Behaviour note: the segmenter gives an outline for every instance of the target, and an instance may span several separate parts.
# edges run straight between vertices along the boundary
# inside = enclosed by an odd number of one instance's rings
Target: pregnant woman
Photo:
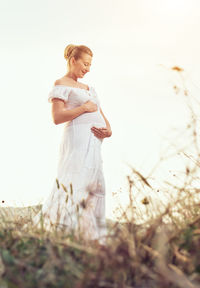
[[[42,209],[44,227],[48,228],[53,224],[64,229],[76,231],[83,236],[85,240],[97,240],[103,244],[107,234],[107,230],[105,216],[105,184],[103,172],[103,163],[101,155],[101,145],[104,138],[112,136],[111,126],[102,111],[97,94],[93,86],[86,85],[76,80],[79,78],[83,78],[85,74],[89,72],[93,55],[92,51],[87,46],[81,45],[74,45],[70,44],[65,48],[64,55],[68,65],[68,72],[61,78],[56,80],[48,96],[48,100],[52,105],[52,115],[53,121],[56,125],[64,123],[64,128],[60,146],[57,172],[51,193],[45,202]],[[41,211],[33,219],[33,223],[39,223]]]

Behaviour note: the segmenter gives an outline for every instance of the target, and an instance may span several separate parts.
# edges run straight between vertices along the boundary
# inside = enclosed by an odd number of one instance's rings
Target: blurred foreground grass
[[[20,288],[27,287],[63,287],[67,288],[75,287],[79,288],[96,287],[146,287],[200,287],[200,207],[194,206],[190,208],[191,214],[183,223],[179,222],[175,218],[170,225],[163,222],[163,216],[170,215],[170,208],[166,214],[161,215],[146,225],[135,225],[132,221],[125,223],[119,223],[110,221],[107,223],[111,232],[106,245],[100,245],[93,241],[89,245],[72,237],[74,236],[61,232],[48,232],[43,230],[30,228],[27,232],[20,230],[24,222],[28,222],[33,214],[31,207],[27,208],[16,209],[16,219],[13,212],[8,218],[9,209],[1,208],[1,215],[6,214],[7,223],[3,223],[2,217],[1,220],[0,233],[0,287]],[[41,207],[34,207],[34,212],[39,209]],[[23,214],[23,220],[19,217]]]

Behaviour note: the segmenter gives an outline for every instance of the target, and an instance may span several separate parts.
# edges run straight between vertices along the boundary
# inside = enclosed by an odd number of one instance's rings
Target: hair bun
[[[64,51],[64,57],[67,61],[68,60],[73,50],[76,46],[77,45],[72,44],[68,44],[70,45],[67,45]]]
[[[70,44],[66,46],[64,50],[64,57],[67,61],[67,65],[69,70],[71,65],[70,61],[73,56],[76,61],[81,58],[83,57],[83,53],[85,53],[91,56],[92,58],[93,54],[90,48],[84,45],[78,45]]]

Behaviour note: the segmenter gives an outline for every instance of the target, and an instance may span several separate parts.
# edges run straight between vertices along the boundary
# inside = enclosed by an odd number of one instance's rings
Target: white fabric
[[[66,109],[71,109],[77,107],[90,100],[97,104],[98,110],[94,112],[90,112],[84,113],[70,121],[64,123],[64,128],[59,151],[59,157],[56,177],[51,192],[48,198],[42,207],[42,211],[45,216],[44,223],[47,230],[50,226],[50,222],[59,226],[66,225],[67,229],[80,229],[86,239],[103,239],[103,235],[107,235],[107,230],[105,218],[105,182],[103,172],[103,163],[101,153],[101,147],[103,139],[97,138],[91,130],[91,126],[100,127],[106,127],[105,121],[100,112],[100,102],[94,88],[89,85],[89,91],[85,89],[60,85],[53,86],[48,96],[48,102],[51,103],[52,98],[58,98],[64,100]],[[79,213],[76,205],[85,199],[86,209],[79,205]],[[33,219],[34,223],[38,222],[40,216],[39,212]],[[73,193],[71,197],[70,183],[72,183]],[[57,187],[56,178],[57,178],[60,184],[60,188]],[[60,218],[56,219],[59,210]],[[63,185],[65,186],[68,192],[65,192]],[[67,194],[68,198],[66,203]]]

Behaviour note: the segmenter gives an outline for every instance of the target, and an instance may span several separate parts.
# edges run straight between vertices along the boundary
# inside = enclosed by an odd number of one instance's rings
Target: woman
[[[57,174],[51,193],[43,206],[42,211],[44,219],[44,226],[47,228],[56,223],[57,227],[65,227],[69,230],[72,229],[80,234],[87,240],[97,239],[100,243],[104,242],[107,231],[105,217],[105,185],[101,154],[101,145],[104,138],[112,136],[111,126],[102,111],[97,94],[93,86],[86,85],[76,80],[79,78],[83,78],[85,74],[89,72],[93,55],[92,51],[87,46],[81,45],[74,45],[70,44],[65,49],[64,56],[68,63],[68,71],[63,77],[55,81],[54,85],[48,96],[48,100],[52,105],[52,115],[53,121],[56,125],[64,123],[64,129],[62,139],[60,146]],[[40,215],[36,215],[33,221],[38,223]]]

